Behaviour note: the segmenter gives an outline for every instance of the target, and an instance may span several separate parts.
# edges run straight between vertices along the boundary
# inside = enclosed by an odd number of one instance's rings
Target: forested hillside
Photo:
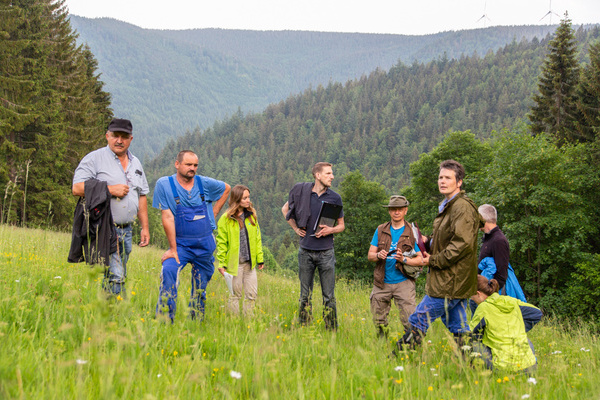
[[[147,160],[158,153],[168,138],[181,135],[196,128],[207,129],[218,119],[233,115],[240,108],[244,113],[261,111],[270,103],[278,102],[309,87],[356,79],[377,69],[387,70],[397,63],[427,62],[442,56],[452,59],[476,53],[482,56],[515,40],[543,38],[555,27],[542,26],[500,27],[417,36],[287,31],[245,31],[210,29],[176,31],[143,29],[112,19],[89,19],[71,15],[71,22],[79,34],[79,42],[88,44],[97,58],[102,77],[112,95],[115,114],[132,119],[136,133],[131,149],[139,156]]]
[[[427,63],[397,64],[388,71],[378,70],[357,80],[320,86],[267,107],[264,112],[244,116],[241,112],[205,131],[198,130],[168,144],[157,159],[147,165],[149,174],[155,177],[173,172],[172,164],[176,154],[181,149],[190,148],[198,152],[201,162],[200,173],[220,178],[232,184],[243,183],[252,188],[252,196],[263,217],[263,229],[268,241],[280,241],[289,232],[279,210],[286,200],[287,192],[295,181],[310,180],[309,169],[316,161],[325,160],[335,164],[334,172],[340,178],[353,170],[359,170],[368,179],[381,183],[390,194],[409,184],[408,166],[421,154],[430,151],[449,130],[471,130],[479,137],[488,137],[492,131],[516,126],[532,106],[531,96],[535,91],[541,63],[546,53],[547,40],[512,42],[495,53],[481,57],[476,55],[453,60],[442,58]],[[581,46],[599,36],[598,30],[578,32]]]
[[[424,64],[398,64],[386,72],[379,70],[357,80],[317,87],[267,108],[263,113],[246,115],[240,113],[206,131],[192,134],[168,144],[160,156],[148,166],[154,176],[173,173],[172,162],[178,150],[190,148],[200,154],[201,172],[230,182],[248,184],[263,228],[264,238],[279,265],[287,269],[297,268],[296,240],[279,211],[292,184],[310,179],[309,170],[316,161],[332,161],[344,204],[346,230],[336,237],[336,275],[369,280],[373,267],[366,259],[366,251],[376,225],[387,218],[381,207],[390,193],[402,193],[410,199],[409,220],[418,222],[428,234],[440,199],[435,179],[440,161],[452,158],[464,164],[467,172],[464,182],[469,196],[478,204],[488,203],[497,206],[500,224],[511,245],[511,262],[528,299],[547,310],[571,316],[600,316],[600,298],[598,272],[600,246],[596,221],[600,218],[600,172],[600,29],[574,31],[567,16],[550,40],[515,42],[486,57],[471,56],[453,60],[443,58]]]
[[[0,2],[0,223],[10,223],[66,227],[71,219],[75,200],[71,194],[71,183],[73,171],[82,157],[91,150],[100,147],[104,139],[103,134],[112,116],[109,93],[105,92],[97,71],[97,62],[89,48],[77,44],[62,1],[36,0]]]

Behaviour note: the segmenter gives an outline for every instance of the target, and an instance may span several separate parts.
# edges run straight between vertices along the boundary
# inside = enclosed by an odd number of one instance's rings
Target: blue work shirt
[[[204,191],[205,200],[207,204],[208,214],[213,231],[216,227],[212,203],[220,199],[224,192],[226,187],[224,182],[209,177],[199,176],[201,180]],[[176,213],[176,203],[168,177],[161,177],[156,183],[153,200],[153,207],[162,210],[170,209],[174,216]],[[178,194],[180,198],[180,204],[185,207],[193,207],[201,205],[200,190],[195,178],[194,185],[189,192],[178,183],[175,173],[173,177]]]
[[[397,260],[392,256],[386,257],[385,276],[384,282],[390,284],[394,284],[399,283],[407,279],[396,266]],[[404,224],[401,228],[395,229],[390,225],[391,241],[390,252],[396,249],[399,240],[405,228]],[[375,230],[375,232],[371,242],[371,246],[378,246],[378,230]],[[419,252],[420,250],[416,242],[414,248],[415,252]]]
[[[139,208],[139,197],[149,193],[149,186],[141,163],[138,158],[128,151],[127,154],[129,160],[126,171],[124,170],[118,156],[107,146],[91,152],[84,157],[79,164],[74,173],[73,184],[84,182],[90,179],[94,178],[101,181],[105,181],[110,186],[118,184],[125,184],[129,186],[129,191],[127,195],[121,198],[112,197],[111,202],[111,210],[113,218],[115,224],[127,224],[133,222],[137,215]]]
[[[333,248],[334,242],[333,234],[318,238],[310,235],[315,233],[314,227],[323,202],[335,204],[342,206],[342,201],[341,196],[329,188],[320,196],[315,192],[311,192],[310,203],[310,216],[307,224],[305,237],[300,239],[300,247],[307,250],[328,250]],[[342,218],[344,214],[342,209],[339,218]],[[317,231],[320,230],[317,226]]]

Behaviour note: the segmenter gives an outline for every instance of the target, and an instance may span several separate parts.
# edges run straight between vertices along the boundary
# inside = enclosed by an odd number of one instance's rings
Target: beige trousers
[[[374,286],[370,298],[373,321],[377,326],[388,326],[388,317],[391,307],[391,300],[393,299],[400,313],[400,320],[405,329],[409,329],[410,325],[407,318],[413,313],[416,307],[416,290],[415,281],[407,278],[405,281],[395,284],[384,283],[384,289]]]
[[[233,277],[232,286],[233,291],[230,295],[228,303],[228,309],[235,314],[239,314],[239,305],[243,290],[245,299],[243,305],[243,310],[244,316],[252,316],[258,289],[256,268],[252,269],[250,261],[246,263],[240,263],[238,267],[238,275]]]

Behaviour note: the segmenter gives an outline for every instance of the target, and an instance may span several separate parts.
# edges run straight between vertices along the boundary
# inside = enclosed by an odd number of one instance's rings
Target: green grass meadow
[[[128,266],[128,279],[125,297],[107,301],[100,290],[102,270],[66,262],[71,236],[65,233],[0,226],[0,399],[400,399],[599,399],[600,395],[598,335],[589,323],[569,324],[556,319],[545,318],[529,333],[539,361],[538,371],[533,377],[489,371],[465,361],[455,350],[451,339],[441,322],[434,323],[421,348],[392,359],[388,357],[401,330],[397,309],[391,312],[392,335],[387,341],[376,337],[369,309],[370,287],[339,281],[336,288],[340,328],[336,333],[326,332],[322,319],[320,287],[314,286],[315,323],[308,327],[299,327],[296,323],[299,288],[297,277],[266,271],[259,272],[259,295],[254,319],[244,319],[225,312],[228,294],[224,280],[218,273],[208,285],[206,317],[202,324],[185,317],[190,289],[190,266],[182,272],[176,321],[172,324],[156,319],[154,314],[158,293],[161,249],[134,247]]]

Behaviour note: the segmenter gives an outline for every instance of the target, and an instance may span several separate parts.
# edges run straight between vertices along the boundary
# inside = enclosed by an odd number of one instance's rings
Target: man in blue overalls
[[[153,201],[153,207],[160,209],[163,227],[170,247],[161,258],[162,265],[161,282],[157,311],[157,315],[163,314],[166,305],[169,311],[169,317],[173,322],[176,309],[177,290],[179,283],[179,273],[188,263],[192,263],[192,287],[190,303],[190,312],[193,320],[198,312],[203,319],[206,296],[205,293],[206,287],[214,272],[214,260],[213,253],[216,247],[213,231],[216,227],[215,218],[227,199],[230,191],[230,186],[222,181],[202,176],[197,176],[198,156],[188,149],[179,153],[175,162],[176,174],[160,178],[156,183]]]

